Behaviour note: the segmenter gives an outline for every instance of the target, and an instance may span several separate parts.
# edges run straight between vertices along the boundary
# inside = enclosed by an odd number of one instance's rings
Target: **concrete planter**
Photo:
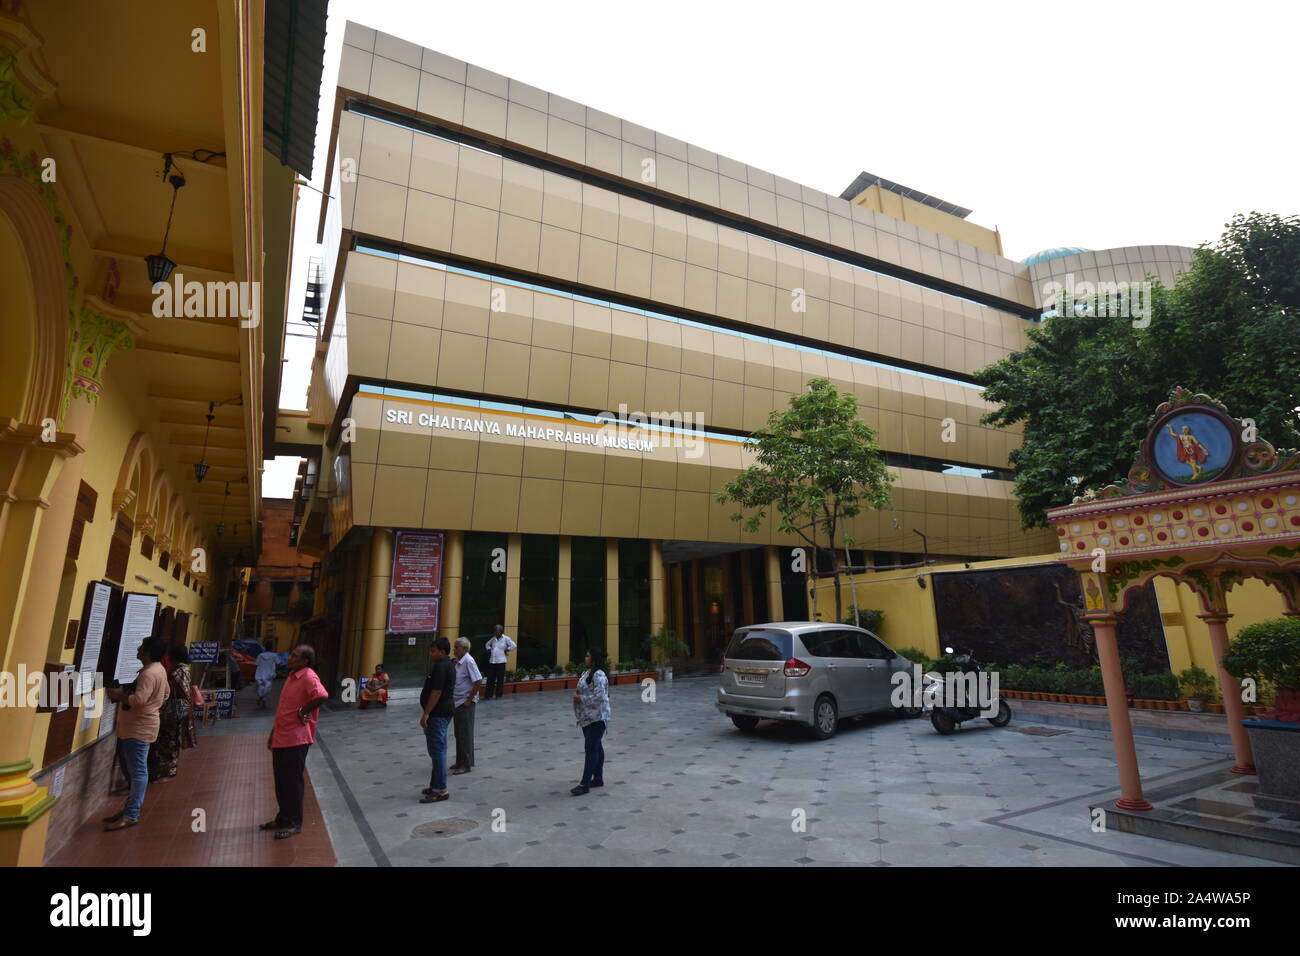
[[[1300,723],[1257,719],[1250,719],[1242,722],[1248,733],[1258,776],[1259,790],[1252,799],[1260,808],[1281,812],[1300,813]]]

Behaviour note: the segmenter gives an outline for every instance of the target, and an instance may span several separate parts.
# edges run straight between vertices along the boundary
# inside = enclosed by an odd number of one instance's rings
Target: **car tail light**
[[[812,670],[810,665],[796,658],[791,658],[784,664],[784,675],[787,677],[801,677],[806,676]]]

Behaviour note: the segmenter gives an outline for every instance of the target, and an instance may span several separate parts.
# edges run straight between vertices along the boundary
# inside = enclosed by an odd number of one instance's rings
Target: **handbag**
[[[192,707],[199,709],[203,707],[205,703],[203,693],[197,687],[191,686],[191,695],[190,702]]]

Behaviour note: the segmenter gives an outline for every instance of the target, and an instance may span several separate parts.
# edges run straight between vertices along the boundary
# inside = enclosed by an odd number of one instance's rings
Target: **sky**
[[[863,170],[974,210],[968,220],[1000,230],[1006,256],[1019,260],[1041,249],[1064,245],[1098,249],[1144,244],[1197,245],[1215,240],[1233,214],[1255,210],[1288,215],[1300,212],[1294,38],[1300,25],[1300,3],[1244,1],[1232,4],[1138,0],[1062,4],[1013,2],[709,2],[618,3],[559,0],[546,4],[483,0],[458,4],[379,0],[331,0],[313,184],[321,186],[344,21],[353,20],[837,196]],[[301,314],[301,265],[311,253],[320,196],[300,191],[291,315]],[[311,340],[290,339],[281,406],[304,408]],[[265,473],[266,496],[289,496],[296,457]]]

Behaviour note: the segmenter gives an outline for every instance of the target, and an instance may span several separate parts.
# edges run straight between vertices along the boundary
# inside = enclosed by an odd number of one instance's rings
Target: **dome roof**
[[[1045,261],[1072,255],[1094,251],[1081,247],[1054,247],[1037,252],[1022,260],[1023,265],[1032,266]]]

